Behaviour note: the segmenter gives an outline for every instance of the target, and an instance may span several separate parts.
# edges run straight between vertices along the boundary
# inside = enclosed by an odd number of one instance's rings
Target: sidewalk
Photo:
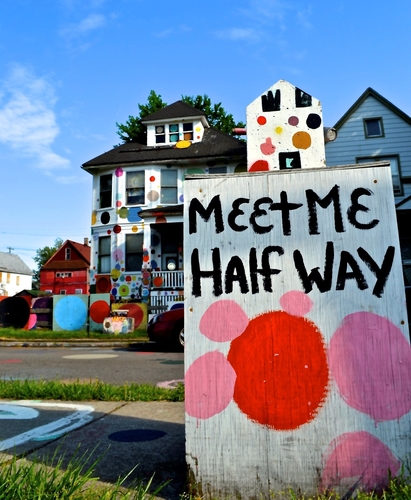
[[[27,401],[13,402],[0,400],[0,461],[7,460],[12,455],[20,456],[27,453],[27,460],[34,455],[41,457],[51,456],[56,450],[68,460],[80,445],[80,453],[94,451],[92,462],[102,455],[94,473],[104,482],[114,483],[119,476],[123,477],[138,463],[137,468],[130,477],[130,481],[137,478],[147,481],[154,474],[153,486],[172,480],[161,492],[158,497],[167,500],[177,500],[185,488],[186,476],[185,447],[184,403],[156,402],[101,402],[77,403],[45,401]]]

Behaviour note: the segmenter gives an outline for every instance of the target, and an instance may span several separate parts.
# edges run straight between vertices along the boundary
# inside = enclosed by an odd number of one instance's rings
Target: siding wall
[[[404,181],[411,181],[411,126],[395,113],[372,96],[369,96],[352,114],[338,131],[338,136],[335,141],[326,144],[326,162],[327,166],[355,164],[357,157],[372,156],[382,156],[399,155],[399,168],[404,191],[403,196],[396,197],[396,203],[411,194],[411,186]],[[381,117],[383,121],[384,137],[374,138],[365,138],[363,118]]]

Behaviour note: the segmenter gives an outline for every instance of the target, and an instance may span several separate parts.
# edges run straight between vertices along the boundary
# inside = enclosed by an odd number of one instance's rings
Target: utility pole
[[[12,250],[13,250],[15,249],[11,247],[7,247],[9,251],[9,254],[11,254]]]

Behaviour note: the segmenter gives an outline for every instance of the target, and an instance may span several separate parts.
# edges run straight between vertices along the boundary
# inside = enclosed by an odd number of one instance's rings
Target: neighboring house
[[[86,237],[83,244],[68,240],[63,243],[63,244],[42,267],[40,270],[40,290],[54,295],[89,294],[89,280],[90,254],[91,250]]]
[[[83,164],[82,168],[93,175],[91,279],[91,290],[100,293],[110,292],[114,300],[147,300],[151,294],[151,302],[165,306],[171,301],[182,299],[184,291],[183,268],[183,182],[186,174],[205,173],[229,173],[246,171],[246,143],[210,127],[204,113],[181,101],[178,101],[146,117],[143,122],[147,128],[147,144],[125,143]]]
[[[17,293],[25,289],[31,289],[32,285],[32,271],[22,260],[19,256],[11,253],[0,252],[0,296],[13,296]]]
[[[393,184],[406,288],[411,286],[411,151],[411,117],[406,114],[372,88],[368,88],[340,119],[334,126],[338,133],[337,140],[326,144],[326,166],[346,165],[379,161],[389,161],[391,166]]]

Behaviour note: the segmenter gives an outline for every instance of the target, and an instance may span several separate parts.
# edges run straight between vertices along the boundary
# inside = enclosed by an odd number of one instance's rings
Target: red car
[[[147,325],[147,333],[150,340],[153,341],[172,344],[178,347],[184,347],[184,307],[180,306],[156,315],[151,319]]]

